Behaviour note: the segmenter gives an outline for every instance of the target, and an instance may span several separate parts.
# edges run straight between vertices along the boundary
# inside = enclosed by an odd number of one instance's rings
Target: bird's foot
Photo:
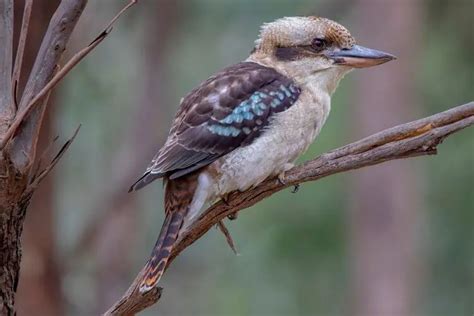
[[[285,185],[287,184],[286,177],[286,172],[291,169],[295,166],[293,163],[286,163],[283,168],[283,172],[282,170],[278,175],[278,181],[281,183],[279,184]]]
[[[225,225],[224,224],[222,220],[217,223],[217,226],[221,232],[222,232],[226,239],[227,243],[235,255],[240,255],[239,254],[235,246],[235,244],[231,236],[229,231]]]
[[[235,212],[231,214],[226,217],[230,220],[236,220],[238,217],[238,212]]]
[[[229,201],[229,199],[230,193],[229,193],[220,197],[220,198],[225,205],[229,207],[230,205],[228,201]],[[238,212],[235,212],[231,214],[226,217],[230,220],[236,220],[238,216]]]
[[[230,206],[229,202],[229,198],[230,194],[228,193],[226,194],[225,194],[221,196],[220,197],[221,201],[227,206]]]
[[[299,191],[300,185],[301,184],[296,184],[295,186],[294,184],[293,191],[292,189],[291,193],[297,193]]]
[[[278,174],[278,178],[277,178],[280,184],[282,185],[286,185],[286,181],[285,172],[280,172],[282,173]]]

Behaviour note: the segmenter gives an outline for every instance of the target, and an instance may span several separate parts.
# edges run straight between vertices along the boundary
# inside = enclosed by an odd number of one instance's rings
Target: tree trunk
[[[59,269],[57,261],[54,213],[54,186],[52,177],[48,177],[42,184],[33,198],[30,206],[32,210],[25,219],[24,232],[22,239],[24,253],[23,257],[16,301],[18,315],[34,315],[41,311],[45,315],[51,316],[60,315],[62,302]],[[36,54],[40,46],[42,37],[47,28],[50,18],[59,4],[58,0],[34,1],[32,10],[34,13],[31,18],[28,41],[24,56],[22,76],[20,80],[20,91],[28,79],[28,75],[34,63]],[[50,145],[53,139],[54,113],[55,95],[49,98],[48,110],[45,115],[39,136],[39,142],[38,146],[40,153]],[[21,26],[24,3],[18,3],[15,8],[15,38],[17,43]],[[49,154],[42,159],[50,159]]]
[[[61,275],[58,262],[54,202],[54,177],[50,176],[44,180],[33,197],[30,206],[31,210],[25,220],[22,240],[24,253],[21,268],[17,297],[17,315],[35,315],[40,310],[42,314],[50,316],[63,315],[62,308],[63,303],[61,287]],[[50,110],[46,113],[40,135],[39,149],[43,150],[52,142],[53,128],[54,104],[49,104]]]
[[[0,187],[0,240],[2,241],[0,251],[0,315],[15,315],[14,305],[15,301],[15,294],[18,284],[21,256],[21,244],[20,239],[23,227],[23,220],[31,198],[31,194],[22,195],[26,188],[26,179],[23,177],[17,177],[17,170],[13,168],[11,162],[0,165],[1,170]],[[3,156],[4,161],[9,161],[8,157]]]
[[[13,42],[13,26],[14,4],[18,1],[4,0],[0,2],[0,139],[1,146],[0,155],[0,239],[2,243],[0,249],[0,315],[15,315],[15,294],[18,284],[21,255],[21,247],[20,242],[26,210],[28,206],[32,195],[41,180],[51,169],[45,172],[38,178],[33,165],[36,155],[36,146],[50,90],[33,102],[32,101],[53,77],[57,70],[57,66],[71,34],[88,0],[63,0],[53,16],[48,21],[48,28],[44,36],[33,66],[24,89],[18,88],[17,80],[22,78],[20,74],[21,63],[14,63]],[[25,39],[28,32],[26,27],[21,27],[21,38]],[[23,52],[23,42],[19,40],[17,51]],[[18,61],[23,59],[21,53]],[[54,160],[49,167],[54,165]]]
[[[351,188],[351,206],[350,219],[352,250],[354,262],[354,315],[412,315],[417,289],[417,225],[421,204],[419,191],[418,172],[413,164],[400,161],[355,172]],[[351,105],[353,113],[352,117],[356,136],[365,136],[416,116],[418,103],[415,96],[416,56],[420,27],[419,23],[420,19],[417,1],[370,1],[360,0],[353,11],[360,18],[358,34],[364,34],[364,38],[359,40],[364,45],[390,52],[398,56],[398,60],[376,69],[359,71],[356,75],[356,100]]]

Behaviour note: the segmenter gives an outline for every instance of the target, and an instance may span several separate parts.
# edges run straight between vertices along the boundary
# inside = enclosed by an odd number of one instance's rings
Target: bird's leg
[[[277,178],[280,184],[282,185],[286,185],[285,172],[280,172],[282,173],[279,173]]]
[[[227,193],[227,194],[221,196],[220,198],[225,205],[229,207],[231,205],[228,202],[230,194],[231,193]],[[237,211],[227,216],[228,219],[231,220],[236,220],[238,216],[238,212]]]
[[[238,251],[236,249],[235,244],[227,228],[224,224],[222,220],[217,223],[217,226],[219,229],[224,235],[229,246],[234,253],[235,255],[239,255]]]
[[[291,169],[295,166],[293,163],[286,163],[284,167],[282,173],[281,171],[278,175],[278,181],[281,183],[279,184],[285,185],[287,184],[286,179],[286,172]],[[292,192],[292,193],[296,193],[299,189],[299,184],[296,184],[293,189]]]
[[[230,206],[229,202],[227,201],[229,201],[229,197],[230,193],[226,193],[228,194],[225,194],[221,196],[220,197],[220,198],[222,201],[226,206]]]

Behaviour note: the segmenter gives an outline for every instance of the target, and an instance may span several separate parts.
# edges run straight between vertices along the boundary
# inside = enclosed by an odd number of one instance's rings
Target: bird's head
[[[310,80],[316,75],[330,81],[334,81],[335,85],[348,72],[354,68],[361,68],[375,66],[389,61],[395,58],[394,55],[357,45],[355,39],[345,27],[329,19],[317,17],[286,17],[263,25],[259,37],[256,42],[256,47],[249,58],[254,60],[271,65],[303,81]]]

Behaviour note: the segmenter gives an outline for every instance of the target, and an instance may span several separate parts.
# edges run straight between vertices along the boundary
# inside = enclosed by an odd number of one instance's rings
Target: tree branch
[[[5,122],[0,122],[0,127],[4,127],[12,117],[14,113],[12,101],[12,83],[11,78],[12,68],[13,34],[13,0],[5,0],[0,2],[0,78],[0,118]]]
[[[62,146],[56,154],[52,159],[46,166],[44,169],[40,169],[42,164],[38,164],[38,169],[36,173],[32,177],[30,181],[29,186],[27,190],[31,191],[32,194],[34,190],[36,190],[43,179],[49,174],[72,144],[76,137],[80,129],[81,125],[79,125],[76,129],[73,134]]]
[[[23,57],[26,43],[26,39],[28,34],[28,30],[31,14],[33,4],[33,0],[26,0],[24,5],[24,9],[20,31],[16,55],[14,65],[12,77],[12,94],[14,101],[15,112],[18,105],[16,103],[17,93],[18,93],[17,89],[20,79],[21,70],[23,61]]]
[[[59,60],[66,48],[66,45],[75,26],[87,3],[87,0],[64,0],[60,4],[53,16],[43,39],[33,67],[23,93],[19,106],[20,113],[27,108],[31,100],[44,88],[54,75],[58,69]],[[38,106],[29,114],[28,119],[21,120],[22,126],[17,133],[12,145],[11,159],[18,169],[25,171],[33,162],[40,124],[46,106],[43,102],[46,93],[41,98],[37,98],[35,102]],[[1,142],[10,140],[5,137]],[[7,132],[7,136],[11,137],[10,133]],[[18,121],[18,116],[14,121]]]
[[[447,136],[464,128],[474,124],[474,101],[434,115],[394,127],[375,134],[361,140],[333,150],[288,171],[286,175],[286,183],[282,184],[276,179],[269,179],[254,188],[244,192],[233,192],[226,203],[218,202],[205,211],[195,223],[182,232],[173,249],[168,265],[185,249],[201,237],[212,227],[217,224],[227,216],[253,205],[267,197],[288,187],[305,182],[314,181],[335,174],[381,163],[386,161],[426,155],[436,154],[436,148]],[[131,285],[124,296],[103,315],[133,315],[158,301],[161,296],[161,289],[157,288],[144,294],[138,292],[138,285],[141,281],[143,269]]]
[[[56,72],[57,63],[64,50],[71,33],[88,0],[75,1],[65,0],[62,2],[51,20],[49,27],[47,31],[31,74],[27,84],[19,107],[21,111],[17,115],[13,123],[0,143],[0,150],[4,147],[13,135],[15,135],[20,125],[24,124],[23,129],[19,132],[17,137],[22,148],[22,155],[17,156],[17,165],[22,166],[28,165],[34,160],[36,137],[45,107],[40,106],[42,100],[74,67],[108,36],[112,29],[113,25],[123,13],[132,6],[137,3],[137,0],[132,0],[117,14],[112,19],[98,36],[88,45],[73,56],[64,66],[64,67]],[[40,84],[35,81],[39,78]],[[25,151],[28,157],[23,154]],[[55,58],[50,58],[51,54]]]
[[[129,0],[127,5],[108,23],[105,29],[87,47],[80,51],[61,69],[58,64],[73,30],[88,0],[62,0],[49,22],[48,28],[44,36],[19,104],[16,99],[18,83],[26,40],[32,0],[26,0],[14,68],[12,59],[13,17],[13,0],[2,0],[0,4],[0,174],[0,236],[1,242],[0,253],[0,314],[14,315],[15,292],[17,288],[21,256],[20,240],[26,211],[33,193],[39,183],[55,165],[70,145],[74,137],[66,142],[59,152],[45,169],[34,171],[32,167],[35,158],[40,126],[46,109],[49,94],[56,84],[109,34],[113,23],[130,7],[138,0]]]

